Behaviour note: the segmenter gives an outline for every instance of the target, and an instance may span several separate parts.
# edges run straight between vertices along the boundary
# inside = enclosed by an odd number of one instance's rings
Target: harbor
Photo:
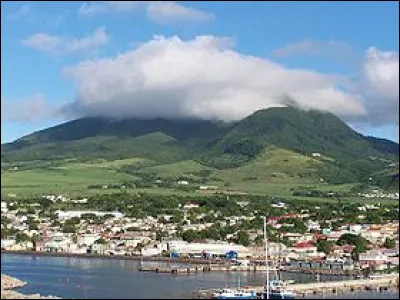
[[[106,259],[100,258],[96,259],[83,257],[60,257],[19,255],[2,253],[2,273],[21,280],[27,284],[15,291],[25,295],[40,294],[44,296],[53,295],[66,299],[189,299],[195,296],[194,291],[205,291],[227,287],[237,287],[240,281],[240,286],[261,287],[265,281],[265,274],[261,272],[203,272],[175,275],[151,272],[139,272],[140,261]],[[384,291],[382,285],[382,292],[376,291],[355,290],[350,293],[341,293],[342,297],[353,297],[359,299],[371,298],[378,299],[398,299],[398,289]],[[288,283],[288,287],[292,287],[291,281],[297,284],[315,283],[316,279],[313,274],[290,273],[282,272],[282,280]],[[346,276],[334,276],[321,274],[320,278],[321,282],[340,281],[352,279]],[[318,294],[314,295],[305,291],[309,295],[305,298],[318,298]],[[171,264],[153,262],[161,267]]]
[[[287,287],[293,291],[296,298],[303,298],[311,295],[348,294],[364,291],[380,291],[378,292],[393,290],[399,290],[399,274],[389,275],[378,278],[336,281],[311,283],[297,284],[292,284]],[[215,288],[216,289],[198,290],[194,291],[193,298],[198,299],[213,299],[214,294],[221,290],[220,288]],[[264,287],[260,286],[248,286],[243,289],[256,291],[257,295],[261,300],[261,296],[264,291]]]

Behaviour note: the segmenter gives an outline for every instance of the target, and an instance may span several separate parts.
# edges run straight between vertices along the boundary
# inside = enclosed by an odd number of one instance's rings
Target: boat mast
[[[267,221],[266,223],[266,218],[264,215],[264,236],[265,252],[265,256],[266,274],[266,284],[267,282],[266,291],[266,299],[269,299],[269,291],[270,289],[269,284],[270,286],[269,279],[269,275],[268,258],[268,247],[267,234],[266,227]]]

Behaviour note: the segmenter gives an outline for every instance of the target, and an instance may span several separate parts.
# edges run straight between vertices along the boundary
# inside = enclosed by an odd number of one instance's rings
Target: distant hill
[[[4,164],[22,161],[44,160],[48,161],[70,158],[76,158],[83,161],[101,158],[109,160],[124,159],[132,157],[148,159],[159,165],[171,164],[189,160],[195,161],[207,168],[223,170],[241,168],[247,172],[265,155],[265,150],[274,147],[287,150],[301,156],[280,153],[286,157],[284,163],[286,169],[297,176],[321,178],[331,183],[367,182],[371,174],[387,174],[379,180],[389,186],[396,171],[384,172],[392,162],[398,162],[399,144],[387,140],[364,136],[356,132],[334,114],[317,111],[304,111],[296,108],[288,107],[260,110],[240,121],[228,124],[199,120],[174,120],[160,119],[146,120],[132,119],[120,120],[104,118],[85,118],[76,120],[30,134],[11,143],[2,145],[1,157]],[[279,164],[269,162],[265,168],[272,177],[283,172]],[[289,167],[292,158],[298,161]],[[275,161],[280,162],[279,154]]]

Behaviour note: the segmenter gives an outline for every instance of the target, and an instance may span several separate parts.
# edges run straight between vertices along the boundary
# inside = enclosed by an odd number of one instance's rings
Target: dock
[[[349,280],[335,281],[298,284],[294,284],[288,285],[288,289],[292,290],[297,298],[301,298],[310,295],[321,295],[347,293],[363,291],[385,291],[397,289],[399,288],[399,274],[394,274],[375,279],[367,279]],[[215,289],[199,290],[194,291],[193,298],[198,299],[213,299],[213,293],[221,289],[216,287]],[[263,287],[257,286],[247,287],[247,289],[256,291],[260,298],[263,291]]]
[[[332,269],[314,268],[294,267],[286,267],[286,266],[281,268],[281,271],[291,273],[301,273],[310,274],[331,275],[338,275],[351,276],[362,275],[362,271],[357,269],[352,270],[348,269]]]
[[[148,266],[150,267],[143,266],[139,267],[138,271],[145,272],[165,273],[176,274],[186,274],[202,272],[266,272],[266,266],[240,266],[218,265],[202,265],[204,266],[198,265],[200,266],[180,267],[174,267]],[[271,268],[268,269],[271,271]]]

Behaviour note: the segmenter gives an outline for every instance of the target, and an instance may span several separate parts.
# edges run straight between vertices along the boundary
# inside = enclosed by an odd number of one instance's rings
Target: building
[[[198,208],[199,206],[199,204],[188,202],[184,204],[183,209],[189,209]]]
[[[1,242],[1,249],[7,250],[9,248],[15,245],[16,244],[16,240],[14,239],[2,239]]]
[[[225,257],[227,253],[233,252],[237,253],[237,258],[245,258],[252,255],[249,249],[241,245],[223,242],[196,243],[189,243],[184,241],[178,240],[173,241],[168,241],[167,247],[167,251],[179,254],[180,256],[201,257],[207,256],[208,257]]]
[[[305,259],[315,257],[319,257],[324,255],[320,253],[318,253],[317,248],[317,247],[312,244],[305,242],[300,242],[302,243],[298,243],[293,247],[291,247],[287,248],[287,250],[296,254],[297,258],[301,259]]]
[[[370,250],[365,253],[361,253],[359,256],[359,261],[361,268],[372,268],[376,270],[381,270],[387,268],[387,265],[389,261],[387,255],[383,254],[382,251],[374,250]]]

